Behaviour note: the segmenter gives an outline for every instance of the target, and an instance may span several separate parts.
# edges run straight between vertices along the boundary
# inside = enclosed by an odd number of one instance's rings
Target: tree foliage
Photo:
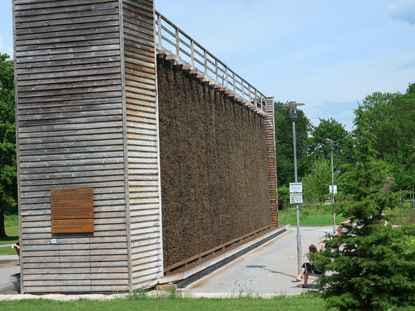
[[[391,165],[393,177],[395,178],[398,189],[409,189],[414,186],[415,166],[415,128],[415,84],[410,84],[406,94],[394,93],[381,93],[377,92],[368,96],[363,100],[362,107],[362,111],[369,124],[368,131],[378,138],[373,147],[378,152],[377,158],[385,161]]]
[[[311,172],[305,177],[302,180],[304,192],[304,197],[310,200],[318,199],[321,204],[323,204],[329,191],[329,185],[331,185],[331,171],[330,162],[324,158],[320,158],[315,160],[312,164],[311,168]]]
[[[16,162],[15,114],[14,95],[14,71],[13,62],[7,54],[0,54],[0,236],[5,236],[3,214],[16,212],[17,200]]]
[[[281,102],[276,102],[274,106],[275,114],[275,128],[276,150],[277,170],[278,186],[288,186],[289,182],[294,182],[293,138],[293,132],[292,121],[290,117],[290,112],[287,107],[283,107]],[[309,168],[309,161],[307,155],[307,151],[308,135],[311,129],[311,123],[302,110],[297,110],[296,131],[297,153],[298,176],[304,176]]]
[[[346,130],[342,124],[331,118],[327,119],[319,119],[320,121],[319,125],[312,128],[311,136],[308,143],[309,147],[308,146],[310,156],[313,161],[323,158],[330,161],[330,145],[329,140],[333,140],[333,155],[334,167],[336,171],[340,170],[344,163],[350,163],[352,160],[350,156],[352,147],[350,137],[350,133]]]
[[[415,265],[413,261],[415,254],[414,240],[415,228],[409,227],[395,228],[385,222],[385,218],[383,214],[386,210],[395,206],[396,200],[393,195],[385,195],[382,190],[389,172],[387,163],[379,159],[378,153],[374,147],[376,143],[376,137],[370,130],[370,123],[363,107],[359,107],[356,112],[354,136],[356,141],[355,150],[356,167],[349,172],[349,181],[353,184],[352,203],[342,206],[342,212],[344,216],[355,216],[349,224],[343,226],[343,235],[328,235],[326,243],[330,245],[341,245],[338,251],[317,256],[315,264],[325,266],[325,269],[333,272],[320,278],[319,283],[323,296],[327,301],[329,306],[336,307],[341,311],[348,310],[387,310],[396,306],[405,306],[415,303]]]

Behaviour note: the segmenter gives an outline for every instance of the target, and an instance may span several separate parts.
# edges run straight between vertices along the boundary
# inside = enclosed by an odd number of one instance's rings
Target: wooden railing
[[[260,111],[266,114],[265,103],[266,96],[232,70],[226,65],[170,21],[158,12],[156,11],[155,21],[156,39],[157,49],[168,51],[175,55],[176,59],[190,65],[192,69],[197,70],[216,83],[222,86],[233,93],[244,101],[248,103]]]

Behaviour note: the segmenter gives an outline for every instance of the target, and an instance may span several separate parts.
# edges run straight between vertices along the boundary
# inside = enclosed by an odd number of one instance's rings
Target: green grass
[[[324,206],[300,207],[300,222],[301,226],[328,226],[333,225],[333,217],[332,210],[330,205],[326,205]],[[279,220],[280,224],[284,224],[297,225],[296,209],[291,208],[279,211]],[[346,218],[336,214],[336,224],[338,224],[346,219]]]
[[[396,208],[386,213],[393,224],[399,225],[403,225],[414,224],[415,222],[415,209],[410,207],[399,207],[401,208]]]
[[[16,226],[20,225],[19,224],[19,222],[18,215],[5,215],[5,227]]]
[[[8,237],[6,238],[1,238],[0,241],[0,246],[3,244],[12,244],[16,243],[19,236],[19,227],[17,226],[9,226],[11,227],[6,227],[5,230]],[[2,254],[1,251],[0,254]]]
[[[3,255],[16,255],[16,250],[10,246],[3,246],[5,247],[0,247],[0,256]]]
[[[116,311],[120,310],[124,311],[133,310],[176,311],[182,311],[207,310],[211,311],[250,310],[273,310],[296,311],[321,311],[326,310],[324,301],[316,295],[280,296],[271,299],[251,298],[217,299],[166,298],[147,298],[140,295],[124,299],[119,299],[108,301],[96,301],[80,300],[72,302],[58,302],[47,300],[0,301],[0,309],[3,311],[11,310],[28,311],[37,311],[35,310],[47,311],[51,310],[68,311],[82,310],[89,311],[95,310],[104,311]]]
[[[5,230],[8,237],[6,238],[1,238],[0,241],[0,246],[3,244],[12,244],[16,243],[19,235],[19,224],[18,215],[5,215]],[[4,255],[8,253],[5,250],[1,251],[0,249],[0,255]],[[12,251],[14,250],[9,247]]]

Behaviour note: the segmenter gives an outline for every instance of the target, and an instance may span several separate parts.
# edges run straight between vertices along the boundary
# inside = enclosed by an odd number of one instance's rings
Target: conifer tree
[[[352,216],[348,224],[342,224],[342,235],[328,235],[326,242],[329,246],[340,245],[338,251],[327,252],[318,256],[315,260],[316,264],[324,267],[329,272],[319,279],[320,291],[330,307],[337,307],[340,311],[351,310],[387,310],[396,306],[414,305],[415,301],[415,250],[414,237],[415,231],[413,227],[405,227],[395,228],[388,224],[384,213],[388,208],[393,208],[396,201],[394,195],[386,195],[388,170],[388,165],[384,162],[377,159],[377,154],[373,147],[376,138],[371,132],[363,108],[359,107],[356,111],[355,126],[354,132],[356,165],[354,169],[349,172],[348,178],[354,190],[352,203],[341,206],[341,213],[345,216]]]

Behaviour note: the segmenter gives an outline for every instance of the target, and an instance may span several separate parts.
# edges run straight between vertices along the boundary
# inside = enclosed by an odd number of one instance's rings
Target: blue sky
[[[352,0],[344,1],[322,0],[208,0],[155,0],[157,10],[173,22],[244,78],[265,94],[283,102],[291,100],[305,103],[304,111],[313,124],[317,125],[319,118],[333,118],[351,129],[354,116],[353,111],[364,97],[376,91],[387,92],[405,91],[409,83],[415,83],[415,0]],[[0,52],[12,54],[12,21],[11,0],[1,0],[0,9]]]

